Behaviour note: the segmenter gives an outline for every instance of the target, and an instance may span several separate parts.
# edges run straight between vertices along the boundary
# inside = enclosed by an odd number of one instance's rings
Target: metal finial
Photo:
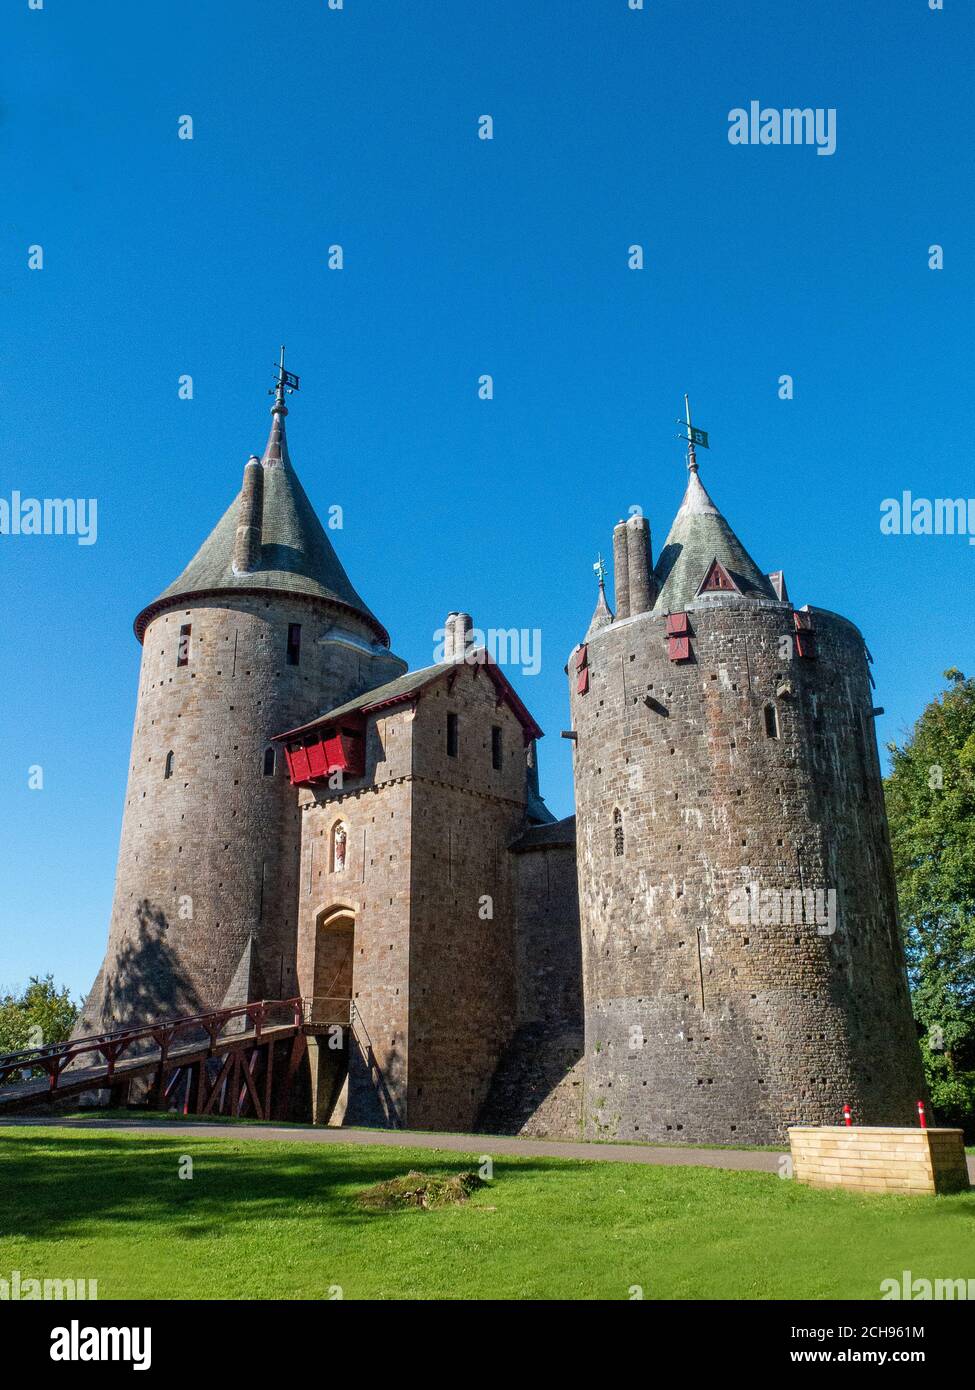
[[[272,410],[277,410],[284,407],[284,400],[285,394],[291,394],[300,389],[300,382],[298,376],[286,370],[285,365],[285,346],[281,344],[279,362],[275,364],[276,380],[276,386],[267,393],[275,396],[275,404]]]
[[[697,472],[696,445],[709,449],[708,432],[692,426],[689,396],[685,393],[685,417],[683,421],[678,419],[678,423],[686,426],[686,434],[682,433],[677,436],[688,444],[687,459],[687,467],[690,472]]]
[[[600,588],[604,588],[606,572],[606,565],[600,552],[597,557],[597,561],[593,564],[593,569],[597,576]]]

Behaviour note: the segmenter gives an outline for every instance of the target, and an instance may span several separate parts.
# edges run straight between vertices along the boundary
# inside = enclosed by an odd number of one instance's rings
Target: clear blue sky
[[[1,495],[98,498],[99,541],[0,536],[3,615],[0,795],[4,818],[0,985],[49,971],[81,993],[101,960],[108,922],[140,653],[130,627],[134,614],[178,573],[238,488],[243,461],[266,439],[270,368],[281,340],[303,381],[288,423],[293,458],[314,504],[345,508],[336,546],[351,577],[412,665],[430,660],[432,634],[449,608],[467,608],[482,625],[541,629],[542,672],[515,684],[548,734],[540,750],[543,787],[558,814],[572,810],[564,662],[594,607],[592,561],[629,505],[643,505],[659,548],[685,485],[674,421],[686,389],[713,441],[701,475],[758,563],[785,572],[793,599],[838,610],[859,623],[875,656],[881,739],[899,737],[937,690],[944,667],[972,668],[974,548],[961,538],[880,536],[879,502],[906,489],[925,497],[973,495],[973,403],[972,8],[961,0],[931,13],[926,0],[650,0],[636,13],[622,0],[350,0],[336,13],[321,0],[49,1],[6,0],[2,20],[0,282]],[[727,113],[755,99],[767,107],[836,107],[838,148],[831,158],[806,147],[732,147]],[[629,244],[645,246],[646,270],[627,270]],[[345,247],[345,270],[325,268],[330,243]],[[495,117],[494,142],[475,138],[482,113]],[[496,399],[478,401],[475,382],[492,373]],[[27,246],[44,246],[44,270],[27,270]],[[795,400],[777,399],[780,374],[795,376]],[[930,244],[945,246],[945,270],[928,269]],[[29,765],[44,766],[44,790],[27,790]],[[194,400],[177,399],[180,374],[194,376]],[[178,117],[194,118],[193,142],[177,139]]]

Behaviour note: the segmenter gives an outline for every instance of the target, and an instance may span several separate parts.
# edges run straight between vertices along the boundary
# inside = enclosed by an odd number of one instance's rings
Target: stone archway
[[[334,906],[323,910],[316,916],[313,1001],[313,1021],[345,1023],[349,1021],[349,1009],[353,994],[355,915],[351,908],[344,906]]]

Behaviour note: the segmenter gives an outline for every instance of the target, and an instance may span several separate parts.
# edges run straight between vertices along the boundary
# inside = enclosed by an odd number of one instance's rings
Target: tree
[[[922,1052],[932,1100],[939,1119],[975,1131],[975,682],[953,667],[944,673],[948,686],[925,709],[902,746],[889,744],[893,767],[885,786],[901,917],[915,1016],[920,1027]]]
[[[43,978],[33,977],[20,995],[8,992],[0,1000],[0,1054],[23,1050],[32,1046],[62,1041],[69,1037],[78,1013],[78,1006],[72,1002],[68,988],[58,989],[51,974]]]

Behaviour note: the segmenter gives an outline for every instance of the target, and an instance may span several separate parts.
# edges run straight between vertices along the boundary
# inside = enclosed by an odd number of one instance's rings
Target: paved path
[[[521,1138],[517,1137],[342,1128],[202,1123],[159,1122],[147,1124],[134,1120],[97,1119],[65,1120],[55,1116],[27,1117],[0,1119],[0,1129],[14,1125],[126,1131],[146,1136],[169,1134],[300,1143],[357,1144],[453,1151],[469,1154],[507,1154],[525,1157],[543,1157],[670,1166],[698,1166],[744,1171],[777,1172],[784,1152],[578,1142]],[[970,1179],[975,1186],[975,1154],[967,1158]]]
[[[277,1127],[270,1125],[214,1124],[161,1121],[147,1124],[134,1120],[61,1120],[56,1117],[23,1117],[0,1120],[0,1130],[11,1125],[58,1126],[101,1130],[122,1130],[147,1136],[169,1134],[302,1143],[359,1144],[458,1151],[467,1154],[508,1154],[526,1157],[551,1157],[578,1160],[709,1167],[777,1172],[780,1154],[765,1151],[659,1147],[642,1145],[602,1144],[498,1136],[316,1127]]]

